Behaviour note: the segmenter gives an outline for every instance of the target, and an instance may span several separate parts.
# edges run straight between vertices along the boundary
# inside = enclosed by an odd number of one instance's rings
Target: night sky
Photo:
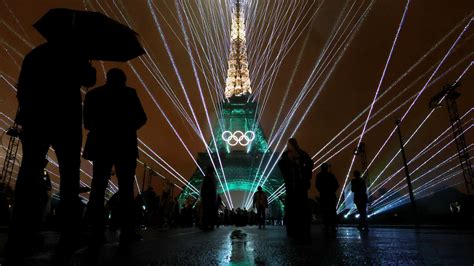
[[[274,9],[279,1],[253,0],[248,8],[247,35],[250,74],[253,88],[261,89],[261,104],[266,91],[268,100],[262,112],[261,125],[269,138],[280,108],[283,115],[275,125],[280,125],[320,59],[320,76],[293,117],[288,129],[282,138],[284,143],[309,107],[308,112],[295,134],[302,148],[312,156],[319,151],[364,109],[371,104],[377,88],[407,1],[376,1],[370,8],[357,31],[354,26],[371,3],[370,1],[316,1],[282,0],[279,13]],[[128,63],[92,62],[98,71],[98,86],[104,83],[103,68],[119,67],[125,70],[129,78],[128,85],[137,89],[148,117],[148,123],[139,132],[139,137],[184,177],[189,178],[197,168],[144,87],[146,85],[195,158],[205,150],[200,139],[178,112],[173,103],[143,64],[153,62],[179,100],[189,113],[189,108],[180,86],[181,78],[207,142],[211,136],[195,77],[186,48],[186,43],[174,0],[159,0],[152,3],[144,0],[93,1],[69,0],[46,1],[18,0],[0,0],[0,75],[0,111],[13,119],[17,105],[15,94],[8,82],[14,84],[17,80],[22,58],[31,48],[46,41],[31,27],[48,9],[58,7],[102,11],[123,23],[130,23],[148,52],[142,59],[134,59]],[[446,53],[474,14],[474,3],[469,0],[446,1],[412,0],[378,95],[384,92],[403,75],[407,74],[373,107],[372,116],[399,93],[410,86],[402,95],[387,106],[368,123],[369,128],[422,89]],[[210,91],[223,90],[228,47],[228,30],[222,26],[231,21],[226,0],[186,1],[186,9],[180,11],[186,29],[193,47],[192,57],[196,60],[213,57],[210,62],[203,60],[204,70],[198,73],[214,127],[217,123],[215,112],[210,103]],[[421,95],[401,125],[404,137],[408,138],[429,113],[428,102],[444,85],[455,81],[473,60],[473,22],[433,77],[432,82]],[[407,157],[414,156],[450,126],[447,110],[444,106],[433,113],[406,148]],[[367,147],[367,156],[369,163],[395,127],[394,120],[403,116],[413,99],[365,134],[363,139]],[[352,143],[330,160],[332,170],[342,185],[349,168],[356,143]],[[474,96],[472,67],[463,77],[459,91],[462,95],[457,101],[461,116],[473,108]],[[395,133],[369,169],[371,177],[378,174],[398,150],[399,144]],[[285,34],[295,25],[300,25],[289,40],[295,45],[286,47],[281,65],[276,71],[262,72],[278,59]],[[429,170],[455,153],[456,149],[453,143],[421,168],[416,176]],[[322,162],[328,158],[321,156],[366,120],[366,112],[360,118],[315,158]],[[445,141],[409,166],[416,168],[453,139],[448,136]],[[183,186],[144,154],[140,158],[177,185]],[[153,12],[157,17],[180,78],[176,75],[166,47],[155,24]],[[332,44],[327,48],[325,56],[320,57],[338,22],[346,17]],[[212,34],[216,37],[200,44],[222,52],[201,52],[198,38]],[[459,164],[457,157],[428,176],[433,177]],[[402,167],[401,157],[397,157],[380,180]],[[200,18],[198,4],[205,10],[224,9],[223,16],[213,16],[205,12]],[[463,181],[461,174],[435,188],[439,189]],[[408,73],[409,68],[442,39],[439,45]],[[264,60],[257,60],[260,54],[273,44],[275,48]],[[473,142],[474,136],[471,129],[465,134],[468,147]],[[388,188],[403,178],[403,171],[385,186]],[[472,112],[465,116],[466,129],[472,126]],[[83,170],[91,175],[91,165],[83,161]],[[360,128],[339,147],[360,135]],[[161,180],[157,177],[153,183],[156,190],[160,190]],[[142,169],[141,165],[137,169],[138,182],[141,186]],[[257,85],[267,78],[274,78],[274,82]],[[214,26],[214,32],[202,33],[208,26]],[[308,105],[319,90],[319,95],[312,106]],[[353,169],[360,169],[360,161],[356,159]],[[83,174],[81,179],[89,185],[90,179]],[[316,195],[313,179],[310,195]],[[273,37],[266,27],[275,28]],[[5,128],[9,126],[0,120],[0,127]],[[51,171],[58,172],[56,167],[49,165]],[[141,76],[141,82],[130,66]],[[289,87],[286,102],[282,100]],[[225,24],[212,24],[221,19]],[[190,19],[196,28],[189,28]],[[464,182],[457,187],[464,191]],[[279,23],[289,26],[274,27]],[[3,138],[3,145],[7,145],[7,139]],[[4,149],[0,154],[3,163]],[[211,69],[221,74],[213,75]],[[7,121],[1,114],[0,119]]]

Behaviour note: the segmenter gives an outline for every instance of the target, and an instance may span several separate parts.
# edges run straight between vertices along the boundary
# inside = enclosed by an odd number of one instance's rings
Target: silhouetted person
[[[206,168],[201,188],[201,196],[202,220],[201,227],[205,230],[213,229],[216,222],[217,214],[217,188],[214,168],[210,166]]]
[[[321,211],[324,224],[325,228],[324,229],[328,232],[335,232],[336,228],[336,209],[337,201],[336,192],[339,187],[339,183],[333,174],[329,172],[329,164],[324,162],[321,166],[321,172],[317,174],[316,179],[316,187],[320,193],[320,197]]]
[[[257,221],[259,228],[265,228],[265,219],[266,221],[265,214],[265,210],[268,206],[268,199],[266,193],[263,191],[261,186],[258,186],[257,192],[254,195],[253,200],[253,204],[254,206],[257,210]]]
[[[351,190],[354,194],[354,202],[358,210],[359,214],[359,224],[358,228],[361,230],[368,230],[367,219],[367,189],[366,185],[365,180],[361,178],[361,174],[358,170],[353,172],[354,177],[351,181]]]
[[[119,201],[121,210],[120,224],[121,230],[120,241],[121,247],[141,237],[135,233],[133,184],[136,167],[136,160],[138,156],[137,139],[137,132],[146,122],[147,118],[135,89],[126,86],[126,76],[122,70],[115,68],[108,71],[106,84],[92,90],[86,94],[84,102],[84,126],[89,132],[83,155],[85,159],[93,161],[93,177],[88,207],[93,230],[93,239],[100,242],[103,238],[105,224],[104,217],[104,195],[113,166],[114,167],[118,182],[120,193]]]
[[[22,126],[22,133],[21,137],[23,156],[15,188],[15,197],[12,224],[10,229],[7,247],[9,256],[20,259],[32,253],[42,241],[38,234],[42,216],[41,185],[43,174],[43,163],[51,145],[54,150],[59,164],[60,180],[60,204],[59,208],[61,237],[58,247],[63,250],[67,249],[72,253],[73,246],[77,239],[80,216],[79,209],[80,204],[78,196],[80,173],[80,155],[82,143],[82,123],[81,86],[92,86],[95,82],[95,70],[90,64],[87,58],[81,55],[73,41],[65,37],[63,41],[49,42],[38,46],[25,56],[19,77],[17,95],[19,110],[15,121]]]
[[[279,162],[279,167],[284,178],[286,191],[285,211],[287,231],[289,236],[300,239],[309,237],[310,233],[311,214],[309,209],[308,202],[307,192],[310,187],[311,178],[312,174],[313,162],[308,154],[299,147],[295,138],[289,138],[287,146],[287,150],[283,153],[280,161]]]

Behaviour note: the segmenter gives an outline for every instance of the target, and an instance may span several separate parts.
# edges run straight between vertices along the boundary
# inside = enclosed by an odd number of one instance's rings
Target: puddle
[[[230,249],[231,251],[227,261],[228,265],[255,265],[254,250],[253,244],[247,234],[240,230],[234,230],[230,236]]]

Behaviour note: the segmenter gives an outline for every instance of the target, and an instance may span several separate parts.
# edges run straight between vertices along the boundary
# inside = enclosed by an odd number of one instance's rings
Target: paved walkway
[[[98,265],[474,265],[474,232],[436,229],[405,229],[371,228],[370,232],[361,234],[356,228],[347,227],[339,229],[335,237],[327,237],[321,233],[319,227],[313,227],[312,234],[312,240],[310,244],[301,244],[287,239],[284,227],[268,227],[264,231],[254,227],[237,228],[233,227],[220,228],[207,233],[196,229],[180,229],[164,231],[152,230],[145,232],[145,240],[136,244],[127,252],[119,251],[115,236],[108,236],[111,243],[107,244],[101,249]],[[77,251],[74,260],[74,265],[91,265],[87,258],[87,248]],[[31,260],[33,265],[47,265],[49,260],[49,254],[45,253]]]

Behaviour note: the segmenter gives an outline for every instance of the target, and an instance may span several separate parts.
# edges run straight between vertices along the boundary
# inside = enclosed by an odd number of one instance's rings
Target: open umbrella
[[[82,53],[91,60],[99,60],[124,62],[139,56],[145,53],[138,40],[136,32],[124,25],[110,18],[99,12],[83,11],[61,8],[56,8],[50,10],[33,25],[43,37],[44,37],[50,42],[65,41],[74,42],[75,46],[79,47]]]

